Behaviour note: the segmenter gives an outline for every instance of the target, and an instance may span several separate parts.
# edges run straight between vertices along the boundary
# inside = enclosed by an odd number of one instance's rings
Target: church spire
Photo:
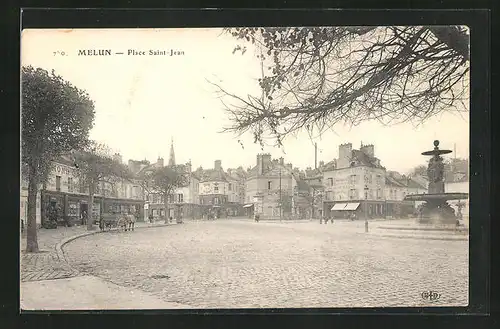
[[[169,166],[175,166],[175,157],[173,141],[173,137],[172,136],[171,142],[170,155],[169,162]]]

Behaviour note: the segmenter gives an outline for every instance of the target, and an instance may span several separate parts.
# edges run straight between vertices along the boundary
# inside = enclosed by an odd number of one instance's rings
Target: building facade
[[[385,212],[385,216],[391,218],[398,218],[407,217],[415,215],[416,207],[422,202],[404,201],[404,199],[407,195],[427,193],[427,188],[418,181],[408,176],[392,171],[388,171],[386,174],[386,181],[384,194],[386,202]]]
[[[323,209],[325,217],[342,218],[346,218],[355,212],[358,218],[362,216],[375,217],[383,217],[385,213],[384,209],[385,205],[385,199],[384,194],[386,169],[380,164],[380,160],[374,156],[374,145],[361,145],[359,150],[353,149],[351,143],[339,145],[339,157],[335,162],[335,167],[331,167],[323,170],[323,178],[324,194]]]
[[[168,196],[167,205],[167,209],[165,208],[164,195],[153,189],[151,181],[144,181],[143,184],[145,203],[144,209],[145,217],[151,217],[155,220],[159,220],[167,218],[178,219],[182,219],[186,218],[193,219],[201,218],[201,209],[199,203],[199,178],[192,170],[192,165],[190,161],[184,164],[177,166],[175,161],[175,153],[172,139],[168,166],[176,166],[180,169],[186,177],[187,181],[187,185],[176,188],[174,192]],[[164,158],[158,157],[157,162],[143,167],[140,170],[138,176],[143,177],[147,177],[156,170],[164,167]]]
[[[259,214],[261,218],[270,219],[288,218],[295,217],[306,218],[309,214],[311,206],[309,198],[309,187],[305,181],[300,177],[299,172],[295,173],[291,164],[285,164],[283,158],[277,159],[272,159],[270,154],[258,154],[255,166],[249,170],[246,180],[245,199],[245,203],[246,215],[250,217],[255,214]]]
[[[79,224],[83,223],[82,216],[84,212],[88,214],[88,187],[82,184],[80,173],[69,156],[62,156],[52,162],[51,167],[46,183],[41,186],[37,198],[37,223],[43,226],[48,218],[49,209],[57,209],[58,222],[62,223]],[[141,210],[143,206],[143,195],[141,185],[136,181],[117,177],[113,180],[113,184],[101,182],[97,187],[94,196],[94,201],[92,218],[97,220],[102,212],[112,211],[131,212],[136,215],[139,219],[142,217]],[[22,178],[21,191],[21,219],[26,220],[27,214],[27,182]]]
[[[205,169],[199,168],[196,172],[200,177],[199,194],[199,198],[203,213],[203,217],[215,216],[218,218],[224,218],[238,216],[242,214],[243,208],[240,199],[241,195],[240,188],[241,182],[236,176],[224,171],[220,160],[215,160],[213,169]]]

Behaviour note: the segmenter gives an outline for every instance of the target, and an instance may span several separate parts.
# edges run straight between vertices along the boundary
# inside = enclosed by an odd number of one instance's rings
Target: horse
[[[129,215],[126,215],[128,228],[129,232],[130,230],[134,231],[135,225],[136,220],[135,215],[131,214],[127,214]]]
[[[117,227],[120,229],[122,229],[125,231],[133,231],[135,227],[135,224],[136,220],[134,215],[130,214],[124,214],[118,219],[117,223]]]

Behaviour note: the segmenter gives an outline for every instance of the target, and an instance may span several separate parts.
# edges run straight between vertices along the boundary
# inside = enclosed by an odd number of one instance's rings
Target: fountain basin
[[[421,214],[418,220],[419,223],[424,224],[432,224],[436,225],[449,224],[457,224],[457,217],[455,214],[455,210],[446,202],[449,200],[455,200],[468,199],[468,193],[435,193],[433,194],[418,194],[406,196],[404,200],[411,201],[426,201],[421,210]]]
[[[416,194],[408,195],[403,199],[406,201],[431,201],[429,200],[438,201],[459,200],[468,199],[469,196],[468,193],[436,193],[432,194]]]

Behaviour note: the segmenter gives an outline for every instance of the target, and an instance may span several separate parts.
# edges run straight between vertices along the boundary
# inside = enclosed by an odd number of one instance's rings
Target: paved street
[[[98,234],[74,240],[64,247],[66,257],[71,264],[84,274],[94,275],[118,285],[147,292],[165,301],[201,308],[280,307],[359,307],[382,306],[429,306],[466,305],[468,300],[468,242],[386,238],[364,233],[363,222],[338,222],[321,225],[317,222],[285,223],[258,223],[240,220],[195,221],[171,227],[140,230],[128,233]],[[422,300],[421,293],[429,290],[439,292],[442,298],[433,302]]]

